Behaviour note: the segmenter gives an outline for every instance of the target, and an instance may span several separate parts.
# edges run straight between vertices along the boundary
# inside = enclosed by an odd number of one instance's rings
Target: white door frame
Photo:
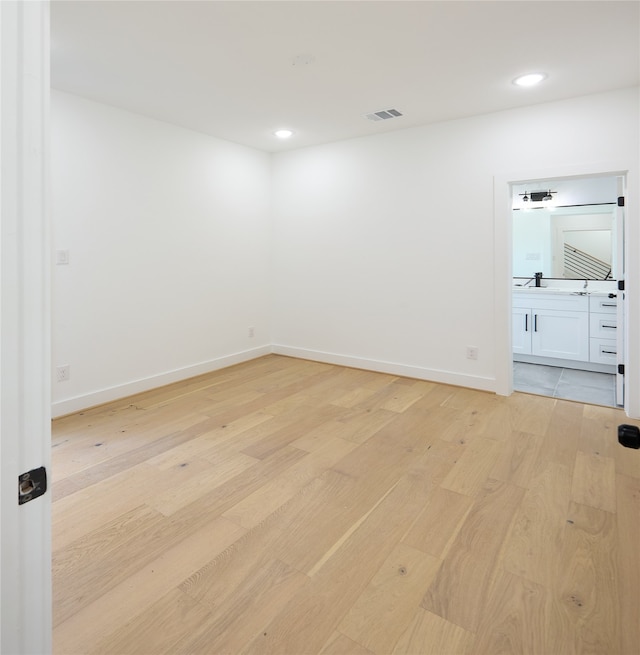
[[[22,505],[18,504],[18,478],[20,474],[44,466],[50,482],[51,425],[50,330],[50,240],[48,203],[49,37],[49,2],[27,2],[2,0],[0,7],[0,387],[0,652],[13,655],[51,653],[51,491]]]
[[[624,399],[626,406],[626,395],[628,391],[626,387],[625,374],[620,374],[619,366],[622,365],[628,369],[626,355],[627,349],[628,335],[625,329],[617,333],[616,344],[617,357],[616,362],[616,400]],[[616,246],[618,254],[616,264],[617,271],[626,272],[626,253],[623,248],[626,241],[626,211],[624,205],[615,207],[616,237]],[[618,325],[625,325],[626,304],[626,292],[618,290],[617,295],[616,321]],[[620,177],[617,180],[617,198],[626,197],[626,178]]]
[[[495,340],[496,393],[509,396],[513,391],[513,372],[511,346],[512,272],[512,206],[511,189],[512,185],[539,180],[566,178],[621,176],[626,177],[625,223],[626,309],[625,316],[626,362],[640,362],[640,263],[640,225],[638,220],[639,194],[638,181],[638,163],[625,161],[587,163],[579,165],[561,165],[529,171],[508,171],[494,175],[494,279],[495,304],[494,325]],[[630,418],[640,418],[640,366],[627,366],[625,378],[625,411]]]

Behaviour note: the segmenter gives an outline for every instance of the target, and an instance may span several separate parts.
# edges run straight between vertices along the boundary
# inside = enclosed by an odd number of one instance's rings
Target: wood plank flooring
[[[521,655],[637,655],[640,641],[640,453],[617,445],[617,424],[632,423],[620,410],[520,394],[505,398],[488,393],[273,355],[56,420],[53,429],[54,653],[59,654],[327,655]]]

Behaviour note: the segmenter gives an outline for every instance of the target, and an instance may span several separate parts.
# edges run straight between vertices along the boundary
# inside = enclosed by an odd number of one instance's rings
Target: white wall
[[[494,212],[494,179],[526,180],[510,172],[542,170],[548,179],[556,166],[559,175],[575,164],[602,172],[602,161],[628,161],[638,170],[638,89],[632,89],[486,115],[278,154],[274,158],[275,249],[273,338],[275,351],[495,390],[498,361],[502,361],[495,335],[508,339],[506,296],[511,267],[504,264],[504,299],[494,284],[494,262],[505,258],[493,244],[508,243],[506,226],[493,221],[510,220],[510,211]],[[508,203],[507,184],[495,192],[496,202]],[[466,346],[479,348],[478,361],[466,359]],[[640,245],[637,229],[627,232],[637,253]]]
[[[52,95],[52,181],[54,250],[69,250],[70,265],[54,267],[53,327],[53,414],[58,415],[270,352],[270,158],[267,154],[53,90]],[[55,366],[70,365],[70,380],[62,382],[55,381]],[[247,338],[249,326],[255,327],[255,338]]]
[[[630,162],[628,243],[633,252],[640,251],[640,229],[637,224],[638,89],[629,89],[270,155],[58,92],[53,92],[52,149],[54,248],[70,250],[70,265],[54,267],[54,366],[71,365],[71,380],[54,383],[54,416],[273,351],[503,392],[509,341],[508,299],[511,265],[505,252],[511,236],[508,181],[533,179],[513,172],[541,171],[546,180],[574,169],[610,172],[604,162]],[[636,314],[640,317],[640,290],[628,282],[633,300],[629,354],[640,351]],[[504,290],[495,286],[495,270],[504,269]],[[466,359],[466,346],[479,348],[478,361]],[[247,327],[255,326],[256,338],[247,338]]]

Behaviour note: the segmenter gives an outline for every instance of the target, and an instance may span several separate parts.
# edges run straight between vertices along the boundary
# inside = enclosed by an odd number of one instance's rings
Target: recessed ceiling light
[[[281,129],[274,132],[274,135],[278,137],[278,138],[285,139],[290,137],[293,135],[293,131],[286,129]]]
[[[520,76],[513,80],[513,83],[518,86],[527,87],[533,86],[546,79],[547,75],[544,73],[531,73]]]

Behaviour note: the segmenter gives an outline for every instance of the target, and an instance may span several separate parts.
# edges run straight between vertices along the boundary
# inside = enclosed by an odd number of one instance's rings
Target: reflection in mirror
[[[615,268],[615,203],[582,206],[564,207],[545,207],[528,210],[513,209],[513,277],[531,277],[536,271],[542,271],[544,277],[553,278],[601,280],[612,279],[612,272]]]

